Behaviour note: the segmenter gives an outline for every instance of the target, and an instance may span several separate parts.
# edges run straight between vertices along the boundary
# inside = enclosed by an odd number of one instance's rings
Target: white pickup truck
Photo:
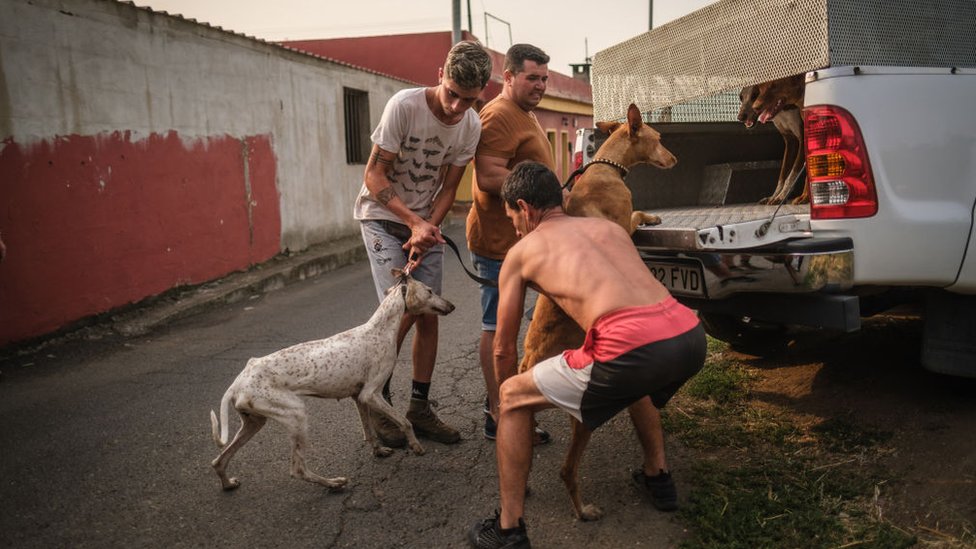
[[[674,170],[634,169],[627,179],[636,207],[661,216],[662,225],[639,228],[633,239],[651,271],[678,298],[698,311],[709,334],[757,355],[781,345],[790,326],[809,326],[848,331],[859,330],[861,318],[904,305],[913,305],[924,317],[922,364],[932,371],[976,378],[976,62],[976,5],[969,1],[862,3],[852,0],[781,2],[723,0],[681,19],[596,54],[593,67],[595,119],[612,119],[622,104],[635,99],[679,161]],[[747,129],[735,120],[739,87],[802,72],[806,75],[804,110],[806,177],[811,204],[757,204],[775,186],[783,144],[772,124]],[[594,130],[579,130],[576,151],[580,163],[590,159],[601,142]],[[756,70],[755,52],[766,70]]]

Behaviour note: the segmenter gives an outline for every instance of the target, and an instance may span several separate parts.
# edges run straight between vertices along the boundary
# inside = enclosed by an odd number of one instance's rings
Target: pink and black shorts
[[[571,414],[588,428],[594,430],[622,410],[645,396],[650,396],[656,408],[662,408],[685,382],[703,367],[706,350],[705,334],[694,312],[680,304],[673,297],[655,305],[625,308],[607,314],[600,318],[587,333],[582,348],[568,351],[539,363],[532,368],[533,378],[540,391],[548,401]]]

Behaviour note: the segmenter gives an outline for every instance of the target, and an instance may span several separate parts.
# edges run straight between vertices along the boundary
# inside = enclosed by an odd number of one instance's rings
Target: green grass
[[[892,432],[870,429],[865,429],[844,418],[830,418],[815,426],[811,430],[818,440],[830,451],[846,453],[851,453],[877,446],[890,440],[893,436]]]
[[[691,494],[678,515],[691,535],[681,544],[684,549],[771,548],[908,548],[916,542],[915,537],[880,519],[875,504],[876,491],[885,483],[882,471],[869,460],[890,437],[890,433],[861,428],[847,419],[831,419],[806,430],[795,424],[788,414],[756,404],[749,395],[754,377],[747,368],[728,357],[722,344],[710,339],[708,360],[702,371],[686,385],[664,412],[665,430],[704,457],[690,466]]]
[[[683,390],[690,396],[700,399],[708,399],[718,403],[727,403],[731,404],[742,400],[747,394],[746,386],[750,376],[745,369],[733,363],[720,354],[710,352],[708,361],[699,373],[687,382]]]

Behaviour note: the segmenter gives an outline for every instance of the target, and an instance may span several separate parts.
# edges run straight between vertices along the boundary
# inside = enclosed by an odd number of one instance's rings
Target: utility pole
[[[461,41],[462,32],[461,31],[461,11],[460,0],[452,0],[452,45]]]
[[[649,17],[648,30],[652,30],[654,28],[653,21],[653,0],[648,0],[649,4]]]
[[[468,32],[473,35],[473,27],[471,9],[471,4],[470,0],[467,0],[467,6]]]

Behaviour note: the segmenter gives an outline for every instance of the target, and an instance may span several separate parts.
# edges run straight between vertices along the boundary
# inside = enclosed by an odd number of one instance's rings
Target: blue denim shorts
[[[380,301],[384,299],[386,292],[395,282],[391,269],[402,269],[406,264],[408,251],[401,247],[410,239],[411,231],[406,225],[384,220],[362,220],[361,225],[361,232],[368,256],[377,296]],[[426,284],[437,294],[441,295],[443,267],[443,244],[437,244],[429,249],[424,255],[421,262],[411,273],[412,277]]]
[[[497,324],[497,312],[499,295],[497,287],[488,286],[481,284],[480,289],[482,312],[482,331],[495,331]],[[498,281],[502,261],[481,256],[472,252],[471,257],[472,263],[476,271],[480,277],[491,280]]]

